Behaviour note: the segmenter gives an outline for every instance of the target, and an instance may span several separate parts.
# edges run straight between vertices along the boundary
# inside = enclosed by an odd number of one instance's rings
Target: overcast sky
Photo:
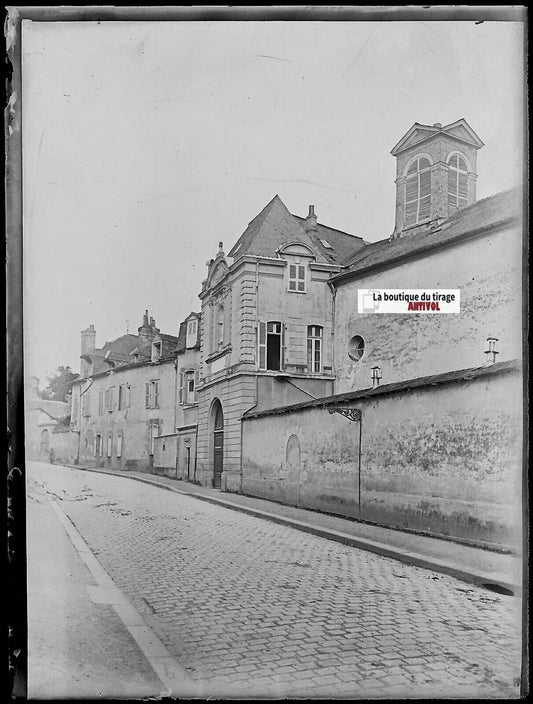
[[[447,124],[464,117],[485,143],[478,158],[478,199],[516,185],[521,179],[523,115],[522,24],[495,22],[243,22],[46,22],[23,22],[23,124],[25,349],[26,371],[41,377],[41,387],[60,363],[79,370],[80,330],[94,323],[99,345],[139,326],[146,308],[164,333],[177,334],[180,321],[192,310],[200,310],[199,294],[208,259],[214,256],[221,240],[227,253],[245,227],[277,192],[291,212],[304,217],[313,203],[320,222],[374,241],[390,236],[394,225],[395,161],[389,152],[414,122]]]

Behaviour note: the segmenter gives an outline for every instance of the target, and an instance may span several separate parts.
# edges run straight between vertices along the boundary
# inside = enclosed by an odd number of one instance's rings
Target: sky
[[[293,214],[304,216],[313,203],[319,222],[374,241],[388,237],[394,228],[395,160],[389,152],[414,123],[445,125],[464,117],[486,145],[478,152],[478,200],[521,183],[524,118],[522,24],[502,22],[242,22],[23,22],[22,40],[23,245],[25,373],[39,376],[42,388],[59,364],[79,371],[80,331],[94,323],[99,347],[129,330],[135,334],[146,308],[163,333],[178,335],[179,324],[191,310],[200,311],[199,293],[209,259],[215,256],[221,240],[226,254],[250,222],[277,193]]]

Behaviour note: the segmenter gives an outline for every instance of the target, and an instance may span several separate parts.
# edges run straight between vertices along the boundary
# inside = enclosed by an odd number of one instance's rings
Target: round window
[[[352,360],[357,361],[363,356],[365,349],[365,343],[363,338],[358,335],[354,335],[349,342],[348,347],[348,355]]]

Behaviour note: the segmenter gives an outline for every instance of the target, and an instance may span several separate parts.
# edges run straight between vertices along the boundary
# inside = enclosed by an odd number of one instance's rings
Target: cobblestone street
[[[220,696],[288,696],[365,698],[384,697],[412,697],[517,698],[520,673],[520,598],[494,594],[443,575],[411,566],[217,506],[128,479],[53,466],[29,464],[28,494],[45,491],[54,496],[102,565],[178,661],[208,693]]]

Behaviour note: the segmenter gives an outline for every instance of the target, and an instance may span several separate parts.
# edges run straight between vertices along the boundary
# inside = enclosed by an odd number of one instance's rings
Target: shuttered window
[[[284,327],[280,321],[270,321],[268,322],[260,322],[258,326],[258,366],[259,370],[267,370],[280,371],[284,366]]]
[[[456,154],[450,157],[448,161],[448,204],[450,208],[460,209],[468,204],[467,196],[467,177],[468,169],[465,161],[460,155]]]
[[[266,322],[259,322],[258,329],[258,367],[261,371],[266,369]]]
[[[105,393],[106,393],[104,389],[103,389],[99,391],[99,403],[98,407],[99,411],[99,415],[102,415],[104,411],[105,407]]]
[[[159,380],[153,380],[145,383],[145,408],[159,408]]]
[[[298,264],[289,264],[289,281],[288,290],[291,291],[301,292],[305,292],[305,266]]]
[[[116,447],[116,456],[117,458],[121,458],[122,454],[123,436],[122,432],[118,432],[117,434]]]
[[[426,220],[430,218],[431,196],[431,165],[428,159],[424,157],[419,157],[413,161],[408,170],[406,180],[404,223],[406,225],[413,225]]]

